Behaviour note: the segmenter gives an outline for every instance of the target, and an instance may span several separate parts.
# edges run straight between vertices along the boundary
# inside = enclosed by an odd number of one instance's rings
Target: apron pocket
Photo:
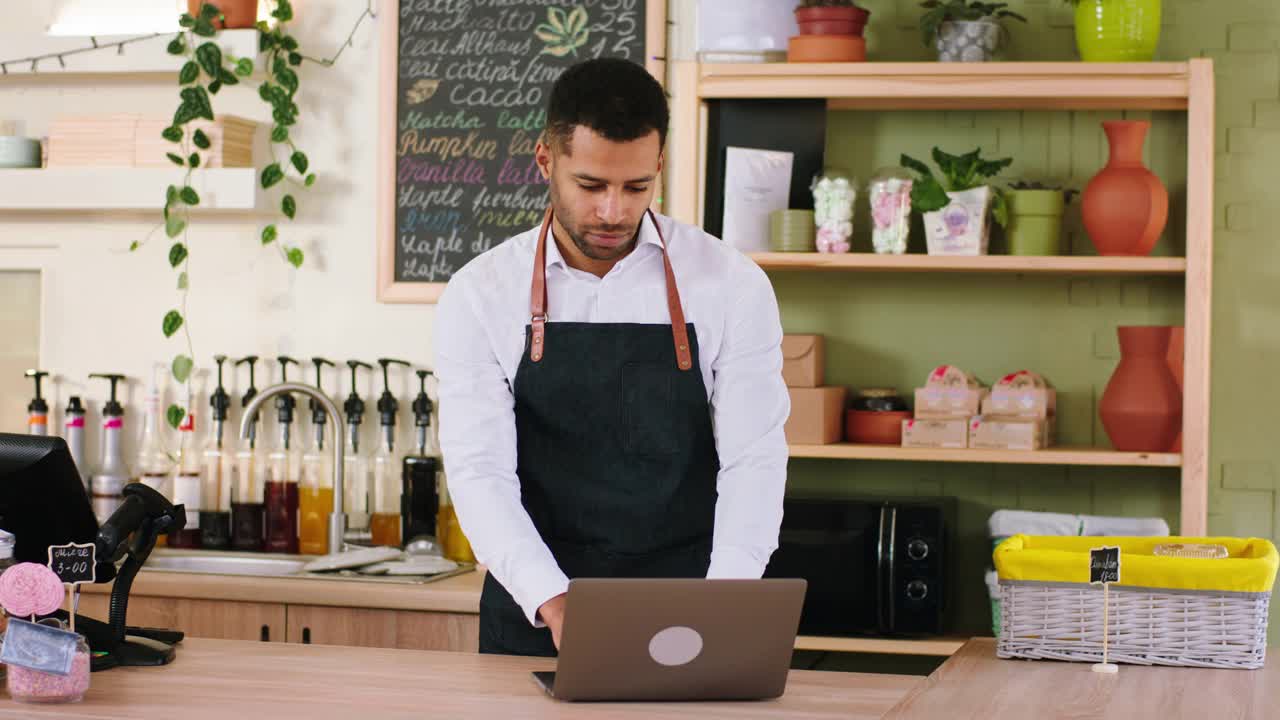
[[[622,379],[622,412],[625,431],[624,446],[627,453],[643,455],[673,455],[678,450],[678,438],[672,416],[672,378],[673,368],[663,365],[629,363],[623,366]]]

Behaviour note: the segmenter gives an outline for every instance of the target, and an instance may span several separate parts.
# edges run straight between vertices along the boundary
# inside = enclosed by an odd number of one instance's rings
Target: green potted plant
[[[1007,235],[1010,255],[1034,256],[1055,255],[1062,254],[1061,239],[1061,227],[1065,207],[1078,192],[1073,189],[1064,189],[1061,185],[1034,181],[1018,181],[1010,184],[1006,197],[1008,208]]]
[[[999,20],[1007,18],[1027,22],[1025,17],[1008,9],[1008,3],[1002,2],[991,3],[972,0],[926,0],[920,5],[927,10],[920,19],[919,23],[925,45],[937,48],[939,62],[989,62],[1000,47],[1006,30]]]
[[[911,192],[912,209],[922,213],[926,234],[928,255],[982,255],[987,253],[989,243],[990,217],[1003,227],[1008,224],[1008,208],[1001,191],[986,182],[1012,163],[1012,158],[993,160],[982,159],[980,147],[963,155],[951,155],[934,146],[931,156],[943,176],[940,181],[925,163],[904,154],[900,158],[901,165],[916,173]]]
[[[1089,62],[1148,62],[1153,60],[1160,34],[1162,7],[1162,0],[1064,0],[1075,8],[1074,20],[1077,49],[1082,60]]]

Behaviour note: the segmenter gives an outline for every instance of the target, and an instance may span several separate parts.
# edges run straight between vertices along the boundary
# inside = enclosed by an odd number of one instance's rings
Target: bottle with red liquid
[[[265,552],[298,554],[299,550],[298,525],[298,483],[301,463],[300,454],[292,441],[292,426],[296,400],[288,393],[281,393],[275,401],[279,431],[277,446],[268,456],[266,481],[264,489],[264,548]],[[287,368],[289,364],[296,364],[296,360],[287,356],[278,356],[282,382],[287,382]]]
[[[236,454],[232,469],[233,475],[230,492],[231,530],[231,545],[233,550],[257,552],[263,550],[263,489],[265,473],[265,460],[257,446],[259,416],[256,412],[248,421],[248,435]],[[257,393],[254,376],[257,356],[250,355],[236,361],[235,365],[249,364],[249,385],[242,399],[242,409],[248,406]]]

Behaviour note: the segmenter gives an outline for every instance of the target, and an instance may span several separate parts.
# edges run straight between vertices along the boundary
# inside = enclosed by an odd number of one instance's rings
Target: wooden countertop
[[[180,645],[175,663],[160,668],[120,668],[93,675],[89,692],[80,704],[40,706],[0,698],[0,718],[54,717],[84,719],[114,717],[197,720],[229,717],[322,720],[326,718],[514,718],[529,719],[564,718],[672,720],[690,718],[713,720],[741,718],[877,719],[921,680],[917,677],[850,673],[791,671],[785,696],[777,700],[733,703],[638,704],[561,703],[546,696],[530,677],[530,671],[554,669],[554,660],[454,653],[236,641],[191,639]]]
[[[1089,663],[997,659],[994,638],[973,638],[886,714],[886,720],[937,718],[999,720],[1131,720],[1137,718],[1158,718],[1162,720],[1262,720],[1280,715],[1280,662],[1272,658],[1262,670],[1232,670],[1121,665],[1117,675],[1093,674]]]
[[[481,571],[469,572],[423,584],[381,582],[368,580],[323,579],[274,576],[227,575],[149,570],[145,568],[135,577],[130,597],[149,596],[270,603],[284,603],[344,607],[467,613],[479,613],[479,598],[485,573]],[[110,593],[111,584],[80,586],[85,593]]]

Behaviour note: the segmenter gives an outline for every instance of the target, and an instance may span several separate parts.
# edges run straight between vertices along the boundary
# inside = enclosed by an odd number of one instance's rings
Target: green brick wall
[[[1118,358],[1115,327],[1124,324],[1179,324],[1182,320],[1182,279],[1089,279],[930,275],[774,273],[786,331],[824,333],[828,338],[828,382],[855,387],[892,385],[909,392],[936,363],[956,363],[988,382],[1008,371],[1029,367],[1046,375],[1060,391],[1060,442],[1107,444],[1095,407]],[[1280,409],[1280,385],[1267,376],[1280,352],[1280,252],[1271,229],[1279,204],[1266,197],[1280,173],[1280,4],[1271,0],[1166,0],[1158,61],[1212,56],[1218,77],[1210,533],[1274,538],[1278,488],[1276,422],[1268,407]],[[959,498],[958,629],[977,633],[990,628],[982,573],[989,560],[986,519],[997,508],[1165,517],[1176,532],[1178,521],[1178,473],[1171,470],[888,463],[797,459],[790,464],[793,490],[853,494],[955,495]],[[1015,158],[1006,178],[1056,178],[1080,189],[1105,161],[1108,149],[1099,121],[1112,117],[1149,118],[1153,123],[1145,158],[1171,191],[1171,223],[1155,253],[1183,254],[1186,174],[1185,117],[1182,113],[902,112],[832,112],[827,129],[828,163],[849,169],[865,180],[877,166],[894,163],[902,151],[924,159],[933,145],[959,152],[981,145],[986,152]],[[1010,60],[1075,60],[1071,10],[1060,0],[1013,0],[1030,24],[1011,23]],[[871,60],[931,60],[918,35],[916,3],[899,0],[859,0],[872,11],[867,45]],[[1074,253],[1093,252],[1081,228],[1078,203],[1068,211],[1067,232]],[[865,197],[859,200],[855,249],[869,250]],[[923,248],[917,222],[912,250]],[[1280,641],[1275,622],[1271,641]]]

